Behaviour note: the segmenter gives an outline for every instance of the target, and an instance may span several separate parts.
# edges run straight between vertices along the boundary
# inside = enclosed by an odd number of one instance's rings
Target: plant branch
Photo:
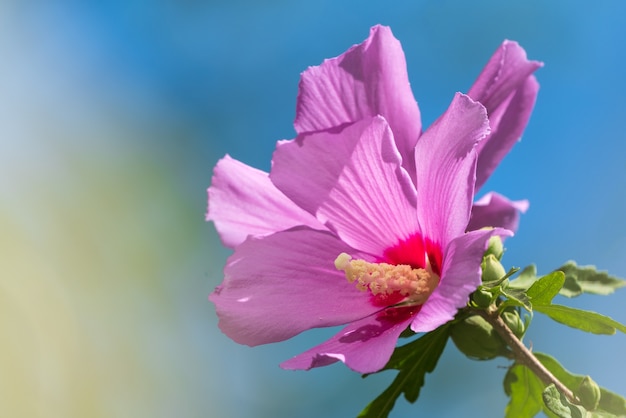
[[[516,336],[506,324],[495,309],[493,310],[476,310],[484,319],[490,323],[513,352],[514,358],[518,363],[527,367],[546,385],[554,384],[558,391],[567,397],[569,401],[574,403],[579,404],[578,400],[574,395],[572,391],[568,388],[551,373]]]

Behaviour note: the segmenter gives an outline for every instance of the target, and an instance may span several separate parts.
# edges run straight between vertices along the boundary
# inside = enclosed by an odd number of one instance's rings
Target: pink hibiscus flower
[[[213,221],[225,245],[235,250],[226,263],[224,281],[209,297],[215,305],[221,330],[235,341],[252,346],[285,340],[307,329],[349,324],[333,338],[280,365],[289,369],[307,369],[341,361],[354,370],[364,373],[380,370],[392,354],[399,334],[409,325],[414,332],[428,332],[451,320],[480,283],[480,264],[488,239],[493,235],[508,236],[512,233],[502,228],[473,230],[485,225],[515,227],[516,219],[509,214],[524,206],[494,194],[478,202],[470,223],[475,186],[485,181],[498,162],[519,137],[534,103],[537,87],[532,73],[540,64],[527,61],[523,49],[508,41],[498,50],[468,95],[457,94],[446,112],[422,134],[419,111],[409,87],[402,49],[387,27],[373,27],[368,39],[339,57],[307,70],[302,76],[295,124],[298,138],[277,143],[270,175],[225,156],[217,165],[209,193],[208,219]]]

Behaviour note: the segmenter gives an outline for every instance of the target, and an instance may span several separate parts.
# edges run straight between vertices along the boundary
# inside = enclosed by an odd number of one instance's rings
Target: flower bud
[[[485,319],[478,315],[474,315],[469,317],[458,323],[451,329],[451,337],[454,343],[461,352],[472,359],[483,360],[487,360],[506,353],[506,345],[493,328]]]
[[[596,382],[592,380],[590,376],[585,376],[581,382],[575,394],[579,399],[583,407],[587,409],[592,411],[597,409],[601,396],[601,392],[599,387]]]
[[[494,235],[489,240],[488,247],[484,255],[488,255],[490,254],[494,256],[499,260],[502,258],[504,251],[503,243],[500,236]]]
[[[502,313],[501,317],[505,323],[509,328],[518,338],[522,338],[525,332],[525,327],[524,323],[520,317],[518,312],[515,309],[510,311],[506,311]]]
[[[480,308],[487,308],[491,304],[493,297],[492,293],[484,289],[479,288],[472,294],[471,298],[475,305]]]
[[[506,271],[498,259],[492,254],[487,254],[483,259],[481,264],[482,272],[482,281],[485,282],[495,281],[500,279],[506,275]]]

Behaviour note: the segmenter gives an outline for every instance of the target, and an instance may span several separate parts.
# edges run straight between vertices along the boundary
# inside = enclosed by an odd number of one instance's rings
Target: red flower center
[[[409,265],[414,268],[418,268],[427,269],[429,264],[431,270],[440,277],[441,272],[443,257],[441,246],[428,239],[424,239],[420,234],[416,233],[405,240],[401,240],[395,245],[386,249],[379,261],[397,265],[404,264]]]
[[[385,250],[382,257],[375,263],[368,262],[363,260],[354,260],[347,254],[343,253],[336,258],[335,265],[337,269],[344,271],[349,282],[354,283],[359,290],[370,292],[372,305],[383,307],[388,307],[392,309],[400,309],[399,303],[403,307],[410,305],[413,311],[424,303],[438,285],[442,255],[440,246],[434,244],[430,241],[425,241],[419,234],[414,234],[408,239],[399,241],[396,245]]]

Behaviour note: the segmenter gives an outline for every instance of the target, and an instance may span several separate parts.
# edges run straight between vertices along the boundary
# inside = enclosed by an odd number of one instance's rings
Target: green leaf
[[[393,408],[398,397],[403,393],[406,399],[412,403],[416,401],[424,382],[426,373],[433,371],[448,340],[450,327],[448,323],[414,341],[396,349],[386,366],[382,370],[396,369],[400,371],[389,387],[363,410],[358,416],[362,418],[386,418]]]
[[[585,331],[597,334],[611,335],[615,334],[616,330],[626,333],[626,326],[608,317],[595,312],[582,310],[560,305],[537,305],[535,310],[548,316],[554,320],[565,325]]]
[[[544,389],[544,385],[529,368],[520,364],[514,364],[508,371],[504,380],[504,388],[507,395],[510,396],[510,400],[506,408],[505,413],[505,418],[520,418],[533,417],[543,409],[542,393]]]
[[[508,371],[504,381],[504,387],[506,394],[512,398],[506,408],[506,417],[532,417],[542,409],[550,417],[560,417],[559,413],[544,403],[545,397],[544,393],[545,385],[527,367],[520,364],[514,364]],[[586,412],[585,418],[605,418],[619,416],[626,416],[626,399],[600,386],[600,399],[597,409]],[[575,393],[582,383],[586,376],[573,374],[563,368],[557,360],[546,354],[535,352],[534,355],[558,380]],[[565,397],[559,396],[559,400]]]
[[[526,293],[530,300],[533,306],[542,305],[550,305],[552,300],[560,291],[565,281],[565,274],[560,271],[555,271],[534,282],[528,289]]]
[[[626,281],[609,275],[604,271],[599,271],[593,266],[579,266],[573,261],[569,261],[565,264],[557,269],[565,274],[565,283],[560,293],[567,297],[574,297],[584,293],[588,293],[600,295],[607,295],[611,294],[617,289],[626,286]]]
[[[416,334],[415,332],[411,330],[410,326],[409,326],[400,334],[399,338],[409,338],[415,336]]]
[[[544,404],[548,410],[560,418],[582,418],[586,417],[587,411],[582,407],[578,405],[575,405],[569,402],[566,397],[557,390],[554,384],[551,384],[543,391],[542,396]]]
[[[535,357],[561,382],[571,390],[575,392],[585,377],[582,375],[576,375],[571,373],[560,365],[558,361],[549,355],[538,352],[534,352]],[[619,416],[626,416],[626,399],[615,393],[604,388],[600,387],[600,401],[595,416],[604,416],[598,412],[605,412]]]
[[[515,279],[510,282],[510,287],[520,289],[527,289],[537,280],[536,267],[533,263],[523,269],[520,273]]]
[[[626,416],[626,399],[619,395],[615,393],[604,388],[600,387],[601,393],[601,398],[598,407],[599,410],[604,411],[619,416]]]

